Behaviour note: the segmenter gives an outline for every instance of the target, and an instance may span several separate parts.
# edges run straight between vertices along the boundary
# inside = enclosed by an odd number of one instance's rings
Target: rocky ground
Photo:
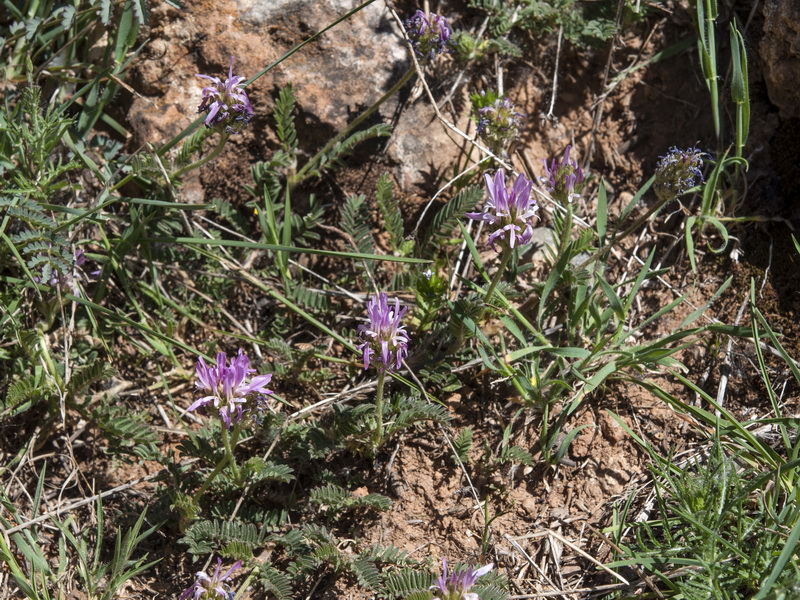
[[[470,145],[443,121],[473,136],[468,94],[499,85],[527,117],[509,158],[517,170],[540,176],[542,159],[559,155],[568,143],[594,178],[579,211],[593,219],[598,181],[605,181],[612,215],[624,208],[670,146],[708,148],[714,137],[707,90],[698,61],[692,15],[686,2],[649,2],[644,17],[624,23],[614,40],[589,46],[560,43],[556,33],[531,40],[522,57],[461,64],[449,56],[424,76],[441,114],[440,118],[419,82],[407,85],[371,118],[393,124],[392,137],[359,149],[343,171],[301,188],[295,201],[302,207],[312,192],[325,200],[332,226],[345,196],[364,193],[373,212],[375,181],[388,172],[401,199],[406,232],[425,226],[425,208],[438,191],[437,204],[448,200],[447,186]],[[704,438],[692,422],[634,384],[614,380],[572,417],[570,428],[585,426],[560,464],[511,465],[488,473],[478,468],[486,448],[498,447],[517,399],[512,388],[476,368],[459,374],[464,387],[442,398],[453,419],[450,436],[470,425],[474,431],[473,468],[462,470],[454,463],[442,429],[417,429],[392,442],[379,466],[369,459],[337,456],[324,466],[344,480],[358,470],[356,495],[378,492],[393,498],[392,510],[352,523],[348,534],[368,543],[391,543],[417,557],[478,557],[485,517],[469,490],[473,485],[489,503],[493,556],[518,598],[546,597],[538,592],[574,589],[570,597],[589,597],[589,590],[617,582],[599,567],[614,551],[604,533],[619,503],[633,494],[636,511],[647,511],[650,499],[648,456],[610,414],[664,453],[688,453]],[[754,219],[731,224],[729,245],[718,254],[719,240],[711,236],[697,247],[698,272],[692,273],[682,241],[681,216],[697,206],[675,206],[622,248],[613,265],[622,273],[655,248],[657,265],[671,268],[644,296],[642,314],[685,293],[689,301],[648,335],[665,335],[698,306],[706,303],[731,274],[734,282],[706,315],[727,324],[742,323],[741,308],[754,277],[761,309],[794,357],[800,353],[798,261],[789,235],[800,223],[796,200],[800,182],[796,157],[800,138],[800,9],[790,0],[723,2],[726,18],[736,17],[747,43],[752,104],[751,131],[745,152],[751,166],[735,214]],[[195,74],[221,75],[234,55],[236,73],[251,77],[354,6],[350,0],[217,0],[188,0],[182,10],[154,2],[143,38],[149,40],[135,66],[120,110],[131,129],[130,149],[166,141],[194,121],[201,85]],[[220,197],[240,209],[249,201],[250,165],[270,157],[278,147],[272,116],[277,91],[291,83],[297,99],[299,148],[309,157],[393,85],[411,65],[398,24],[388,4],[378,0],[282,62],[247,89],[256,113],[248,129],[230,142],[215,163],[195,172],[180,189],[180,201],[200,204]],[[724,385],[726,406],[743,419],[767,413],[751,345],[716,343],[694,344],[680,356],[702,388],[713,395]],[[182,562],[180,548],[171,548],[169,557],[129,590],[129,597],[173,597],[194,567]],[[86,448],[84,459],[105,490],[152,473],[158,465],[121,465]],[[309,592],[308,598],[369,598],[351,579],[329,578]],[[432,5],[457,27],[478,29],[483,14],[459,0]],[[511,441],[536,453],[537,415],[526,414]],[[158,418],[152,404],[155,378],[149,378],[129,400]],[[224,309],[259,323],[240,296],[226,299]],[[786,414],[797,413],[800,391],[790,384],[783,391]],[[303,406],[318,400],[310,390],[298,387],[292,400]],[[193,399],[189,385],[173,389],[175,402],[187,406]],[[691,392],[666,376],[660,384],[687,398]],[[390,3],[400,16],[414,11],[411,2]],[[349,250],[346,241],[331,234],[328,247]],[[385,231],[374,230],[375,240],[387,252]],[[323,275],[337,268],[321,260],[315,264]],[[546,276],[541,263],[528,273],[531,278]],[[119,496],[106,500],[111,508],[127,501]],[[154,489],[146,485],[136,488],[143,499]],[[175,446],[180,438],[167,436],[165,443]]]

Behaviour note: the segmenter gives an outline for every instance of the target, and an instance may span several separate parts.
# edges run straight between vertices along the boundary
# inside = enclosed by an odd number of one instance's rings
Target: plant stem
[[[208,155],[196,162],[186,166],[173,173],[172,177],[177,178],[189,172],[206,164],[218,156],[222,151],[226,142],[228,137],[228,133],[221,133],[219,141],[214,149]]]
[[[708,42],[708,46],[706,49],[708,54],[710,71],[706,76],[709,86],[711,98],[713,121],[718,144],[721,138],[720,107],[719,102],[719,92],[717,76],[717,63],[715,33],[715,27],[717,15],[715,11],[716,7],[716,3],[711,0],[704,0],[705,6],[705,23],[698,25],[705,28]]]
[[[226,453],[203,484],[192,497],[193,504],[197,504],[202,496],[216,477],[228,462],[231,456],[226,452]]]
[[[240,425],[236,424],[233,431],[232,440],[229,436],[227,427],[222,429],[222,437],[224,446],[229,459],[234,480],[237,485],[241,485],[240,474],[233,452],[234,449],[238,440],[241,429]]]
[[[477,320],[481,319],[489,303],[510,259],[512,254],[512,249],[509,247],[504,249],[499,268],[490,284],[490,286],[484,298],[484,306],[479,315]]]
[[[558,258],[562,257],[566,252],[571,239],[571,234],[573,218],[573,208],[571,202],[568,201],[564,203],[566,208],[566,214],[563,218],[563,223],[561,229],[561,238],[559,241]]]
[[[315,167],[317,162],[334,147],[334,145],[341,141],[359,126],[366,119],[391,97],[401,89],[411,78],[415,72],[413,65],[401,78],[397,83],[370,107],[360,115],[343,130],[333,138],[312,158],[290,179],[290,186],[293,187],[305,180],[310,170]]]
[[[233,448],[235,448],[241,429],[238,423],[234,428],[233,437],[232,441],[227,428],[223,427],[222,434],[223,444],[225,448],[225,454],[200,488],[192,497],[192,501],[196,504],[217,476],[230,461],[235,482],[239,485],[239,471],[233,453]]]
[[[376,427],[373,436],[373,446],[376,451],[382,442],[384,433],[383,424],[383,401],[385,377],[386,371],[384,370],[379,371],[376,394]]]

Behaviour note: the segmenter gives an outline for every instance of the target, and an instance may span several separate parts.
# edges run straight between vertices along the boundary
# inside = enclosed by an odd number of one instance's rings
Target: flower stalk
[[[386,294],[382,293],[373,297],[367,304],[369,322],[359,326],[358,333],[361,343],[357,348],[362,352],[364,369],[368,369],[373,362],[378,371],[378,379],[375,402],[376,410],[376,426],[372,436],[372,443],[375,450],[382,444],[384,436],[383,409],[384,405],[384,389],[386,372],[399,370],[408,352],[409,337],[402,320],[408,307],[402,307],[397,299],[391,305]]]
[[[382,443],[384,434],[383,409],[384,387],[386,371],[381,369],[378,374],[377,388],[375,400],[376,414],[376,427],[373,436],[373,449],[376,451]]]
[[[230,464],[232,473],[233,480],[236,485],[241,485],[241,476],[235,458],[233,451],[235,448],[241,432],[241,428],[238,424],[234,426],[232,437],[226,428],[222,428],[222,437],[225,454],[206,479],[202,486],[198,489],[192,497],[193,502],[197,504],[203,495],[217,476],[222,472],[226,465]]]
[[[219,140],[214,149],[207,155],[196,162],[183,167],[175,172],[173,175],[174,178],[179,178],[191,171],[203,166],[217,157],[222,151],[229,136],[229,134],[221,131]]]
[[[484,298],[484,307],[481,312],[478,321],[483,315],[483,313],[491,301],[495,290],[499,282],[503,275],[512,255],[512,249],[509,247],[504,249],[503,253],[501,257],[500,264],[498,269],[492,280]]]

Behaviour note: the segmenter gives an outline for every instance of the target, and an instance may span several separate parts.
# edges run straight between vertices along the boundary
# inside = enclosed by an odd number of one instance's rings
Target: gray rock
[[[371,105],[402,76],[409,63],[401,37],[390,15],[382,3],[375,2],[321,36],[316,44],[309,45],[279,65],[274,71],[275,83],[281,86],[292,82],[300,109],[320,120],[318,124],[331,131],[340,131],[365,108]],[[311,0],[235,0],[242,19],[258,27],[267,27],[278,19],[293,31],[302,32],[296,42],[324,28],[354,8],[359,3],[352,0],[333,0],[322,2]]]
[[[764,24],[764,36],[759,47],[760,55],[764,65],[764,73],[768,94],[772,103],[779,108],[781,118],[795,118],[800,117],[800,54],[800,3],[796,0],[765,0],[763,4]]]
[[[198,7],[189,19],[183,12],[155,7],[153,22],[146,34],[152,40],[136,67],[132,83],[137,96],[129,115],[136,143],[161,144],[195,119],[204,82],[196,77],[197,72],[225,78],[231,56],[235,57],[234,74],[249,77],[277,61],[286,51],[337,20],[360,3],[356,0],[221,0],[214,10]],[[412,64],[398,27],[383,2],[375,2],[336,26],[262,76],[247,89],[257,114],[241,139],[274,137],[259,127],[274,127],[269,113],[278,88],[292,83],[298,107],[298,133],[302,147],[312,154],[388,91]],[[410,101],[405,93],[403,109],[398,115],[399,97],[390,98],[364,126],[380,121],[395,124],[395,134],[385,150],[390,163],[396,165],[395,177],[403,188],[429,192],[431,187],[448,179],[450,167],[458,149],[438,122],[426,96]]]
[[[334,135],[376,101],[399,80],[411,65],[399,28],[383,4],[376,2],[322,36],[314,51],[304,49],[277,67],[274,76],[276,85],[293,84],[299,107],[316,122],[309,124],[326,137]],[[395,177],[401,187],[425,192],[424,186],[443,182],[458,149],[437,119],[425,95],[405,105],[397,120],[398,96],[389,99],[368,122],[394,122],[394,135],[385,150],[389,161],[396,165]],[[314,0],[235,0],[243,20],[262,27],[279,19],[287,23],[302,24],[305,31],[317,32],[359,4],[353,0],[332,0],[325,2]]]

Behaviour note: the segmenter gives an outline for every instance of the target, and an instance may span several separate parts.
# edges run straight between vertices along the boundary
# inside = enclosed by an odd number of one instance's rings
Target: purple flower
[[[246,78],[239,76],[233,76],[234,57],[231,57],[228,77],[224,83],[218,78],[200,74],[195,76],[210,80],[212,84],[202,89],[202,101],[197,112],[207,112],[205,123],[206,127],[210,128],[224,125],[226,133],[233,133],[241,131],[248,123],[254,112],[242,83]]]
[[[703,157],[709,157],[710,155],[695,148],[690,148],[684,151],[672,146],[667,155],[661,157],[657,165],[654,191],[660,200],[665,201],[674,199],[696,185],[697,180],[704,182],[702,173]]]
[[[437,580],[436,584],[429,589],[439,589],[439,592],[433,600],[479,600],[479,596],[476,593],[468,591],[475,585],[477,579],[490,571],[493,567],[493,562],[474,571],[470,568],[464,571],[451,573],[448,577],[448,571],[446,559],[443,559],[443,573]]]
[[[210,405],[217,409],[226,428],[230,429],[232,425],[240,422],[245,409],[253,410],[259,405],[257,396],[273,393],[264,387],[272,378],[271,374],[254,376],[249,382],[248,377],[256,370],[250,368],[249,359],[240,348],[238,355],[227,364],[227,355],[223,352],[217,353],[216,366],[208,366],[201,356],[198,360],[196,366],[197,378],[196,387],[211,393],[194,402],[187,410],[191,411]]]
[[[558,164],[554,158],[548,168],[547,160],[543,160],[544,168],[547,177],[539,178],[545,185],[548,191],[554,198],[563,202],[570,202],[580,197],[580,192],[584,185],[585,176],[582,170],[575,161],[570,159],[571,144],[567,146],[562,159]]]
[[[224,574],[220,575],[222,559],[218,558],[216,569],[210,578],[203,570],[196,573],[196,581],[186,590],[181,595],[179,600],[187,600],[191,598],[194,600],[206,599],[207,600],[233,600],[236,594],[226,582],[230,581],[233,572],[241,567],[243,561],[238,561]]]
[[[416,54],[424,59],[433,60],[437,55],[448,51],[451,42],[450,38],[452,33],[446,18],[433,13],[428,14],[418,9],[411,18],[405,22],[404,26],[409,39]]]
[[[482,212],[466,213],[467,218],[483,221],[494,227],[488,239],[488,244],[495,248],[495,242],[499,237],[504,247],[512,248],[516,246],[528,244],[532,238],[534,221],[538,208],[535,199],[531,198],[532,183],[522,173],[518,176],[510,190],[506,189],[505,172],[501,167],[495,174],[493,179],[488,173],[484,175],[487,191],[489,196]]]
[[[367,308],[369,322],[358,326],[358,334],[362,343],[356,348],[363,352],[364,370],[368,369],[372,357],[377,363],[377,368],[384,371],[400,369],[403,360],[408,354],[407,345],[410,339],[404,325],[400,323],[407,310],[407,306],[401,308],[399,300],[395,299],[394,306],[390,307],[386,293],[382,293],[368,301]]]

